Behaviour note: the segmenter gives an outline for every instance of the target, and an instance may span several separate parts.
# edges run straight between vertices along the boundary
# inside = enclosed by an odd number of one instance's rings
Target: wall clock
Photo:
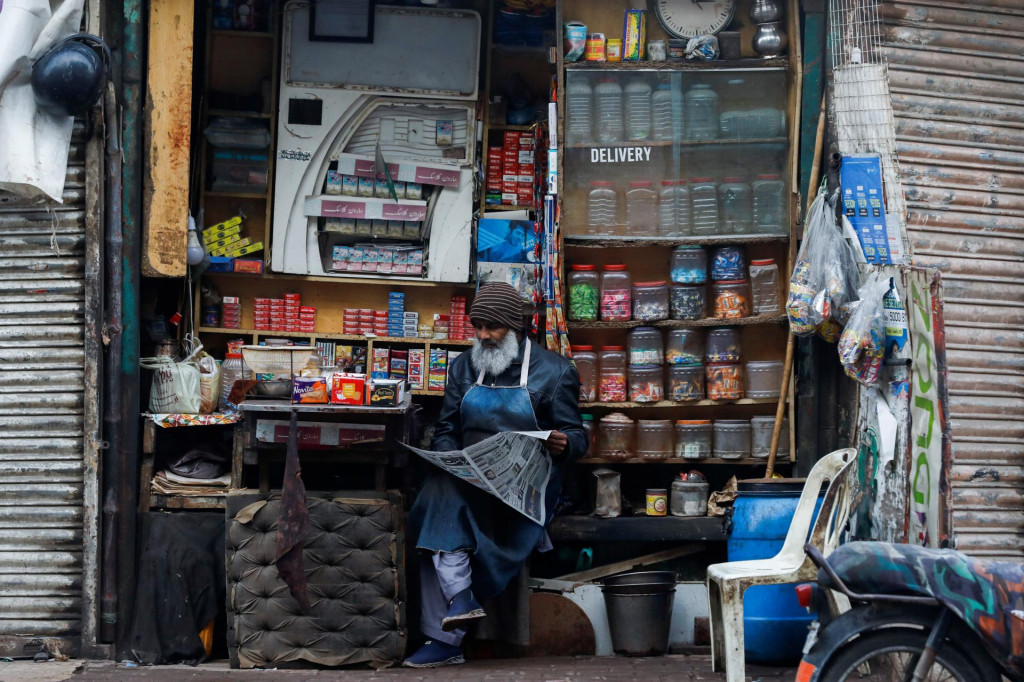
[[[662,26],[671,37],[688,38],[699,35],[716,34],[727,26],[734,16],[736,0],[648,0],[649,8],[655,15]]]

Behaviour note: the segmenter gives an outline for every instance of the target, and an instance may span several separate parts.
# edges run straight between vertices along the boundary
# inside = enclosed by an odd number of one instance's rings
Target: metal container
[[[605,579],[603,590],[613,649],[616,654],[631,656],[663,655],[667,649],[675,589],[676,575],[672,572],[657,571],[632,573]]]
[[[686,517],[703,516],[707,515],[707,505],[709,497],[709,484],[705,481],[686,481],[677,479],[672,482],[670,502],[670,513],[674,516]]]

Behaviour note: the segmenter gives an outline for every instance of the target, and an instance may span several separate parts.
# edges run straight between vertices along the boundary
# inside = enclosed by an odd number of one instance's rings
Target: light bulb
[[[197,234],[195,220],[190,214],[188,220],[187,247],[187,254],[186,259],[188,265],[193,266],[197,265],[202,262],[205,252]]]

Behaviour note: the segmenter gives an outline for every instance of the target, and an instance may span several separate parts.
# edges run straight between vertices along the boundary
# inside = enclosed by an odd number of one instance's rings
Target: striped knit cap
[[[517,290],[509,284],[502,282],[494,282],[481,285],[472,303],[469,316],[472,322],[499,324],[518,332],[522,327],[523,321],[523,302]]]

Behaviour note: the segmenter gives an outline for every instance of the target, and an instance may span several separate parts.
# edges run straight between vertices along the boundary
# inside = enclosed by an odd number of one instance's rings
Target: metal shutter
[[[900,165],[908,209],[914,264],[940,268],[943,279],[953,458],[951,478],[952,533],[958,549],[972,554],[1020,560],[1024,552],[1024,216],[1024,18],[1019,0],[979,0],[971,3],[908,0],[882,3]]]

